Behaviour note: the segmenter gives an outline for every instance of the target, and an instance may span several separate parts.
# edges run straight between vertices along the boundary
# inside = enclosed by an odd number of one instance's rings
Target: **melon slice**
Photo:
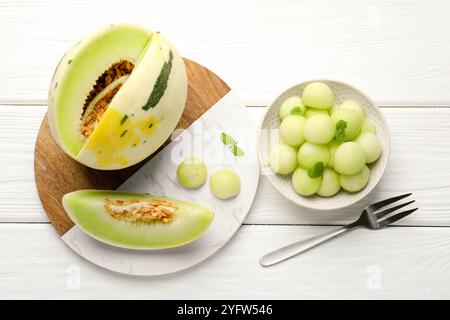
[[[99,241],[115,246],[132,249],[160,249],[177,247],[189,243],[201,236],[212,222],[214,215],[212,211],[203,207],[186,201],[154,196],[146,194],[141,194],[111,191],[91,190],[82,190],[66,194],[63,198],[63,205],[71,220],[85,232]]]
[[[122,24],[109,26],[82,39],[69,50],[58,65],[51,84],[48,101],[48,117],[51,130],[56,141],[63,151],[78,161],[92,168],[108,170],[127,167],[143,160],[157,150],[169,137],[175,128],[184,110],[187,92],[187,77],[184,63],[176,48],[160,34],[135,25]]]

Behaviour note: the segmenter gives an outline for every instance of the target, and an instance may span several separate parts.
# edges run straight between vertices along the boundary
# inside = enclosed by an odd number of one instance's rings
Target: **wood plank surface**
[[[413,191],[421,211],[399,222],[400,225],[450,226],[450,167],[448,163],[450,156],[450,126],[450,108],[382,108],[390,128],[391,136],[391,159],[385,176],[375,191],[367,198],[367,202],[385,198],[395,194]],[[0,179],[0,222],[44,222],[48,220],[42,210],[35,189],[32,166],[34,144],[40,121],[45,113],[45,106],[0,106],[0,141],[2,148]],[[327,212],[315,212],[297,207],[287,201],[275,191],[266,179],[262,178],[255,202],[245,223],[252,224],[342,224],[350,222],[365,204],[361,203],[347,209]],[[264,108],[250,108],[254,120],[258,124],[264,112]]]
[[[321,298],[325,299],[366,298],[377,299],[414,298],[450,298],[450,268],[450,228],[405,228],[393,227],[380,231],[357,230],[289,261],[270,268],[262,268],[258,262],[259,257],[271,249],[299,239],[310,237],[331,229],[332,227],[284,226],[243,226],[225,248],[202,264],[178,274],[154,278],[125,276],[106,271],[82,259],[63,243],[51,225],[34,225],[0,224],[0,298],[20,298],[99,299],[104,298],[127,299],[224,299],[228,298],[277,299]]]
[[[4,62],[0,72],[0,102],[45,102],[49,83],[56,64],[67,48],[83,34],[103,25],[121,22],[134,22],[162,32],[178,47],[182,55],[199,62],[217,73],[233,88],[240,91],[246,104],[268,104],[285,88],[305,80],[321,78],[336,79],[350,83],[363,90],[381,104],[450,104],[450,66],[448,62],[450,54],[450,2],[443,0],[415,1],[365,0],[312,0],[300,1],[288,0],[272,1],[268,0],[188,1],[160,1],[130,0],[126,2],[111,0],[69,0],[65,1],[51,0],[34,1],[30,0],[4,1],[0,1],[0,60]]]
[[[295,0],[163,1],[130,0],[126,2],[113,0],[42,0],[0,0],[0,58],[3,63],[0,76],[0,298],[146,298],[151,299],[192,298],[325,298],[450,299],[450,281],[450,125],[450,63],[450,2],[443,0],[422,1],[358,0]],[[391,130],[391,161],[384,178],[367,202],[412,190],[421,210],[400,222],[401,226],[375,232],[357,231],[273,268],[264,269],[257,264],[259,256],[273,248],[329,230],[333,226],[306,226],[343,224],[352,220],[363,204],[335,212],[313,212],[300,209],[284,200],[263,177],[252,209],[243,227],[222,251],[197,267],[179,274],[158,278],[136,278],[123,276],[100,269],[75,254],[62,242],[43,211],[34,185],[33,154],[37,132],[45,113],[48,85],[57,62],[67,48],[83,34],[97,27],[120,22],[133,22],[163,32],[177,47],[182,54],[213,70],[240,94],[247,105],[267,106],[281,91],[292,85],[310,79],[325,78],[345,81],[363,90],[379,104],[397,108],[382,108]],[[259,121],[265,109],[253,107],[254,120]]]

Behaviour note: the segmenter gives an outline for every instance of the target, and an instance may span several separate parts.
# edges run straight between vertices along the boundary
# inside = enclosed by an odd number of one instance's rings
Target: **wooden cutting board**
[[[46,115],[42,122],[35,145],[34,169],[37,190],[43,207],[53,225],[62,237],[74,225],[63,209],[61,201],[64,194],[81,189],[115,189],[140,168],[166,145],[170,139],[155,153],[140,163],[126,169],[110,171],[102,171],[89,168],[77,162],[63,152],[56,143],[51,133]],[[176,128],[184,129],[189,126],[226,94],[230,91],[228,85],[212,72],[199,64],[184,58],[188,77],[188,88],[187,99],[184,112]]]

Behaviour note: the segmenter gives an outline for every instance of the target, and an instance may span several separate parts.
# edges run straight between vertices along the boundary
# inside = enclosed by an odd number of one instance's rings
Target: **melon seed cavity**
[[[134,67],[132,62],[125,60],[121,60],[110,67],[101,75],[99,77],[91,90],[85,100],[81,117],[81,123],[80,130],[83,136],[88,137],[91,135],[96,125],[108,107],[110,103],[123,84],[123,80],[111,89],[110,85],[122,78],[130,75]],[[97,101],[96,101],[93,106],[91,105],[100,94],[104,96]],[[105,95],[105,89],[110,90]]]
[[[146,201],[137,199],[119,200],[104,199],[104,206],[108,213],[115,219],[126,221],[160,222],[167,223],[171,222],[173,219],[173,215],[177,208],[177,207],[173,202],[153,199],[154,200]]]

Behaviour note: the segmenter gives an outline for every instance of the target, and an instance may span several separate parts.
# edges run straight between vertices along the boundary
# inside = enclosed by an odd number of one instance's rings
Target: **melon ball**
[[[278,174],[288,174],[294,171],[297,167],[297,151],[294,147],[281,143],[272,149],[270,160],[270,165],[273,171]]]
[[[327,115],[315,115],[315,116],[308,118],[305,125],[304,130],[304,135],[306,140],[311,143],[318,144],[326,144],[330,142],[333,138],[335,134],[335,126],[331,118]]]
[[[340,108],[344,108],[351,109],[358,113],[363,119],[365,115],[360,103],[357,100],[353,99],[346,99],[340,104]]]
[[[307,170],[301,168],[297,168],[294,172],[292,176],[292,184],[295,191],[299,194],[303,196],[308,196],[312,195],[318,191],[320,187],[322,181],[322,177],[312,178],[308,175]]]
[[[304,113],[306,108],[305,107],[302,102],[301,98],[298,96],[293,96],[284,100],[280,107],[279,112],[279,116],[281,120],[284,120],[287,116],[291,114],[292,109],[296,108],[300,108],[302,114]]]
[[[297,115],[289,115],[283,119],[281,123],[279,130],[280,130],[280,135],[282,142],[291,146],[296,147],[300,146],[304,141],[304,129],[306,120],[303,116]]]
[[[177,178],[180,184],[184,187],[188,189],[194,189],[198,188],[204,184],[206,180],[207,176],[207,169],[203,161],[197,158],[193,157],[189,157],[182,162],[177,168],[176,175],[177,173]]]
[[[329,86],[321,82],[315,82],[308,84],[305,88],[303,92],[302,99],[304,105],[308,107],[319,109],[327,109],[331,108],[334,104],[334,96],[332,91]]]
[[[357,173],[353,175],[339,175],[339,182],[343,189],[349,192],[356,192],[362,190],[367,184],[369,179],[369,175],[370,173],[369,169],[365,164],[362,169]]]
[[[361,129],[361,132],[365,132],[376,133],[376,128],[374,124],[367,118],[364,118]]]
[[[352,142],[346,142],[342,144],[335,150],[334,161],[334,167],[337,172],[341,174],[348,175],[354,175],[362,169],[366,162],[366,155],[364,150],[361,145],[355,142],[351,141]]]
[[[305,115],[306,118],[309,118],[316,115],[324,115],[328,116],[329,115],[327,111],[328,110],[320,109],[306,108]]]
[[[381,144],[378,138],[375,134],[367,132],[362,132],[355,141],[356,142],[361,145],[365,152],[366,156],[366,163],[371,163],[377,160],[379,157],[381,153],[382,149]]]
[[[337,148],[339,145],[340,144],[333,139],[328,145],[330,155],[329,158],[328,166],[333,167],[334,167],[334,160],[335,152]]]
[[[340,107],[340,108],[336,109],[331,116],[331,118],[335,125],[341,120],[345,121],[347,125],[344,131],[346,136],[346,142],[355,139],[359,134],[361,130],[363,118],[354,110]]]
[[[328,109],[328,112],[330,116],[331,116],[334,111],[336,111],[339,107],[340,106],[336,103],[335,103],[332,108]]]
[[[214,172],[210,179],[210,188],[212,193],[218,198],[223,200],[235,197],[240,191],[241,184],[239,176],[232,170],[227,168],[223,168]]]
[[[317,162],[321,162],[325,165],[329,162],[329,151],[327,145],[318,145],[307,142],[305,142],[300,148],[298,152],[298,158],[297,158],[299,165],[307,169],[312,169]]]
[[[322,181],[321,185],[317,192],[318,195],[324,197],[330,197],[334,195],[339,191],[341,187],[339,181],[339,177],[338,175],[333,169],[329,168],[325,168],[324,173],[323,171]]]

